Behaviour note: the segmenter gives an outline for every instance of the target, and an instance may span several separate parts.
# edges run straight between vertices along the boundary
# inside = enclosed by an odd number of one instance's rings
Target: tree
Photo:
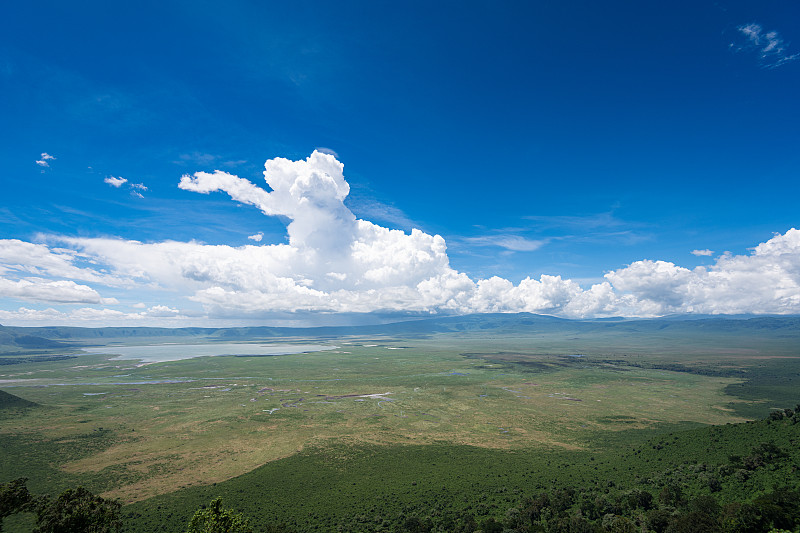
[[[775,421],[782,420],[784,417],[784,412],[781,410],[776,410],[769,413],[767,420],[770,421]]]
[[[8,516],[25,510],[32,499],[31,495],[25,485],[27,478],[19,478],[6,483],[0,484],[0,531],[2,531],[2,521]]]
[[[504,529],[502,523],[497,522],[494,518],[490,517],[482,522],[481,526],[481,530],[485,533],[502,533],[503,529]]]
[[[244,517],[242,513],[235,513],[233,510],[222,508],[221,503],[221,498],[218,497],[210,502],[209,507],[197,510],[191,520],[186,533],[254,533],[249,521]]]
[[[685,504],[685,501],[681,487],[675,483],[667,483],[662,489],[659,494],[659,501],[663,504],[672,506],[677,508]]]
[[[630,511],[638,509],[647,510],[653,508],[653,497],[651,493],[637,488],[623,495],[622,497],[624,508]]]
[[[82,486],[75,489],[69,489],[65,491],[54,500],[47,497],[43,497],[33,504],[37,515],[37,526],[33,533],[107,533],[118,532],[121,527],[120,509],[121,505],[118,501],[105,499],[92,493]]]

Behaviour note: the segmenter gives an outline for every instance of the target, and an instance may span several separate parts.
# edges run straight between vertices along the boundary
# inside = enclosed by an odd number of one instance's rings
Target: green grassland
[[[91,344],[236,341],[328,344],[334,348],[323,352],[265,357],[207,357],[151,364],[113,359],[113,345],[106,354],[83,354],[78,348],[88,341],[56,329],[16,338],[35,345],[39,334],[58,338],[59,346],[24,354],[16,345],[0,358],[0,388],[19,399],[0,404],[0,481],[26,476],[32,492],[53,494],[77,484],[126,503],[136,524],[160,524],[172,531],[181,530],[188,510],[218,494],[255,515],[293,524],[300,529],[328,528],[359,515],[368,521],[409,514],[443,498],[458,503],[454,510],[484,516],[505,512],[525,491],[566,481],[595,485],[626,464],[620,479],[653,471],[617,457],[623,448],[638,459],[650,453],[645,440],[685,429],[742,422],[797,403],[800,350],[797,324],[772,321],[740,327],[673,322],[579,326],[561,321],[528,327],[465,321],[412,331],[376,331],[369,335],[326,331],[321,336],[263,337],[203,332],[201,336],[92,335]],[[662,450],[648,461],[683,463]],[[133,524],[131,531],[156,531]]]

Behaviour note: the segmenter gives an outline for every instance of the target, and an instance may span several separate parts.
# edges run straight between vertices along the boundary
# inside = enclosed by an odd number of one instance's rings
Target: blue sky
[[[10,6],[0,22],[0,159],[3,163],[0,220],[0,324],[141,324],[322,323],[335,314],[527,311],[577,317],[626,315],[651,316],[676,312],[800,312],[798,212],[799,175],[800,4],[771,0],[764,2],[405,2],[144,2],[121,5],[105,2],[32,2]],[[346,198],[313,196],[334,211],[306,213],[297,227],[351,214],[382,229],[402,230],[407,238],[351,227],[347,261],[286,232],[294,208],[224,194],[241,182],[208,178],[206,195],[178,185],[183,175],[219,170],[264,187],[264,161],[277,158],[304,162],[316,148],[342,162]],[[319,168],[309,163],[285,168],[298,179]],[[174,256],[161,254],[167,243],[194,243]],[[354,243],[370,248],[369,260],[352,255]],[[285,245],[297,257],[272,263]],[[108,248],[129,240],[139,244],[114,253]],[[218,265],[242,265],[242,271],[221,271]],[[239,275],[262,282],[232,282]],[[442,236],[446,252],[430,239]]]

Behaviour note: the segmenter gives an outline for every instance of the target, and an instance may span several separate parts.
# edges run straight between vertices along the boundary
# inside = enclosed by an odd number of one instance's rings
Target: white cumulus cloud
[[[203,193],[223,191],[239,202],[256,206],[266,215],[283,215],[293,220],[287,228],[291,246],[311,248],[333,252],[344,249],[353,238],[356,230],[356,218],[342,201],[349,193],[349,186],[343,176],[343,166],[334,156],[316,151],[304,161],[292,161],[282,158],[269,159],[265,164],[265,179],[273,192],[268,192],[245,179],[220,171],[212,173],[198,172],[192,176],[184,175],[178,187],[186,190]]]
[[[0,275],[24,277],[29,275],[41,277],[63,278],[112,286],[130,285],[130,281],[108,274],[91,263],[89,257],[69,248],[51,247],[46,244],[28,242],[15,239],[0,239]]]
[[[157,305],[150,308],[142,314],[151,317],[174,317],[180,314],[179,310],[162,305]]]
[[[127,312],[101,307],[81,307],[65,311],[52,308],[36,309],[21,307],[15,310],[0,310],[0,323],[28,326],[57,325],[78,325],[88,327],[128,326],[171,327],[202,326],[206,323],[183,315],[177,310],[164,306],[156,305],[145,311],[139,312]],[[225,325],[239,325],[236,323],[230,322]]]
[[[690,270],[665,261],[638,261],[624,268],[605,275],[617,292],[631,296],[640,314],[655,315],[670,313],[710,313],[714,314],[755,313],[800,313],[800,232],[794,228],[759,245],[748,255],[722,254],[713,265]]]
[[[64,319],[67,315],[52,308],[48,308],[43,310],[31,309],[25,307],[21,307],[14,311],[0,310],[0,322],[8,324],[11,323],[23,325],[40,324],[55,324]]]
[[[126,178],[109,176],[104,179],[105,183],[117,188],[121,187],[121,186],[129,181]]]
[[[34,301],[66,303],[103,304],[116,304],[118,300],[111,298],[103,298],[93,289],[85,285],[81,285],[69,280],[48,280],[40,278],[27,278],[14,281],[8,279],[0,278],[0,298],[12,298]]]
[[[48,161],[57,159],[55,157],[45,152],[41,153],[40,159],[36,161],[36,164],[40,166],[40,167],[49,168],[50,165],[49,165]]]
[[[144,198],[140,191],[147,191],[148,187],[142,183],[131,183],[128,179],[120,177],[109,176],[104,179],[104,182],[116,188],[121,188],[125,183],[130,191],[130,195],[137,198]]]
[[[93,322],[107,316],[110,321],[140,323],[161,318],[177,325],[188,320],[180,308],[202,308],[207,319],[241,319],[268,316],[272,313],[317,312],[367,313],[377,311],[427,313],[528,312],[570,317],[654,316],[672,313],[800,313],[800,231],[791,229],[760,244],[747,255],[722,254],[710,265],[689,269],[667,261],[641,260],[606,274],[605,280],[587,287],[558,275],[544,275],[514,283],[503,278],[473,279],[451,267],[444,238],[415,229],[407,233],[358,219],[343,203],[349,192],[342,165],[333,155],[317,151],[301,162],[278,158],[266,161],[264,174],[269,190],[225,171],[201,172],[181,177],[179,188],[205,194],[222,191],[238,202],[255,206],[266,215],[287,217],[288,244],[260,244],[261,232],[249,237],[255,243],[239,247],[178,241],[144,242],[123,239],[46,236],[47,245],[0,239],[0,274],[7,278],[1,288],[11,297],[58,303],[108,304],[96,289],[72,280],[110,287],[130,287],[170,296],[171,301],[129,312],[84,307],[60,313],[58,320]],[[539,243],[510,235],[499,235],[484,243],[520,251],[534,250]],[[36,320],[28,311],[12,311],[22,320]],[[711,250],[694,250],[695,255],[711,255]],[[50,310],[40,316],[54,316]]]

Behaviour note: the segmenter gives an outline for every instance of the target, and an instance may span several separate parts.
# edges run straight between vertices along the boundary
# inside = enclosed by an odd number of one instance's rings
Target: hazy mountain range
[[[501,335],[609,333],[618,335],[637,334],[693,335],[698,334],[741,335],[766,334],[800,339],[800,316],[736,316],[710,317],[691,315],[675,316],[653,319],[573,320],[526,313],[513,314],[482,314],[433,318],[374,325],[314,327],[306,328],[270,327],[214,328],[172,328],[126,327],[88,328],[58,326],[44,327],[9,327],[0,325],[0,344],[6,352],[18,352],[22,350],[54,350],[72,348],[105,341],[119,341],[139,339],[151,341],[167,337],[176,337],[194,341],[218,341],[321,337],[337,337],[355,335],[384,335],[413,337],[437,334],[475,333]]]

